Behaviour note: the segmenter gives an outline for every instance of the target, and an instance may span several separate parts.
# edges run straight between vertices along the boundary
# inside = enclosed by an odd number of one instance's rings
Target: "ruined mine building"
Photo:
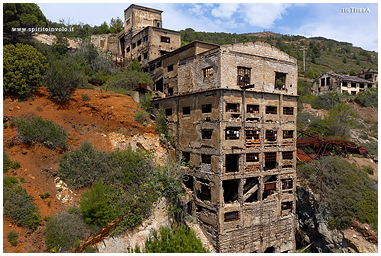
[[[154,108],[163,108],[166,114],[170,130],[175,139],[175,149],[171,152],[171,157],[189,163],[185,171],[184,184],[188,193],[186,203],[188,213],[196,217],[201,228],[217,252],[295,252],[295,239],[296,127],[297,97],[297,60],[267,43],[259,42],[242,43],[222,46],[197,41],[182,47],[174,48],[167,53],[151,59],[145,64],[155,82],[154,89],[157,97],[151,102]],[[130,17],[128,10],[139,9],[139,16],[147,17],[153,13],[158,16],[152,19],[161,25],[160,11],[150,9],[143,16],[141,8],[135,6],[126,10],[126,18]],[[139,28],[135,21],[129,21]],[[142,29],[138,33],[143,33],[147,29]]]

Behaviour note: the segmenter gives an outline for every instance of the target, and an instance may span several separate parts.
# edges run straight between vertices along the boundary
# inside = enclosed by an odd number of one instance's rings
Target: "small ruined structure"
[[[363,91],[365,88],[369,88],[373,87],[374,81],[366,80],[365,77],[368,79],[367,74],[362,74],[358,76],[349,76],[337,74],[329,73],[325,73],[319,77],[312,83],[311,88],[311,93],[314,95],[321,95],[329,92],[330,91],[335,90],[340,92],[344,94],[345,93],[355,95],[359,92]],[[371,79],[375,77],[374,74],[369,74]],[[362,75],[365,78],[361,78]]]
[[[261,42],[226,45],[222,46],[196,41],[180,48],[180,32],[162,29],[161,11],[135,5],[131,5],[125,12],[125,30],[120,37],[126,58],[139,58],[144,71],[149,72],[154,81],[155,98],[152,102],[154,109],[163,108],[166,114],[170,132],[174,136],[175,142],[174,149],[170,151],[170,158],[188,163],[184,170],[184,187],[187,191],[184,211],[196,217],[203,232],[217,252],[295,252],[295,241],[296,131],[297,89],[297,60],[269,44]]]
[[[356,75],[361,78],[362,78],[371,82],[374,83],[378,81],[378,72],[371,70],[373,69],[367,69],[369,70],[364,70],[360,73]]]

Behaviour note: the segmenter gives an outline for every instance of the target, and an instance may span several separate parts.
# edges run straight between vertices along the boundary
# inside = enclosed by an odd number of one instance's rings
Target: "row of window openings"
[[[357,87],[357,83],[351,82],[350,81],[351,88],[355,88]],[[359,88],[365,88],[365,84],[364,83],[360,83],[359,86]],[[343,82],[342,85],[344,87],[348,87],[348,82]],[[367,87],[370,88],[373,86],[370,84],[369,83]]]
[[[240,154],[226,154],[225,157],[225,164],[226,172],[239,172],[239,162]],[[277,152],[268,152],[264,154],[264,162],[268,169],[270,168],[274,162],[274,168],[276,168],[277,156]],[[259,162],[259,153],[246,153],[246,162]],[[293,160],[294,155],[294,151],[283,151],[282,156],[283,160]],[[201,154],[201,164],[211,164],[211,155]],[[190,162],[190,152],[182,152],[181,162],[188,163]]]
[[[228,140],[238,140],[240,137],[240,129],[242,128],[234,127],[230,127],[225,130],[225,139]],[[259,140],[260,138],[260,130],[257,130],[251,129],[249,130],[245,130],[246,140]],[[270,141],[276,141],[277,139],[277,131],[275,130],[266,130],[265,133],[265,140]],[[212,129],[205,129],[203,130],[202,131],[202,139],[204,140],[211,139],[213,131]],[[292,130],[283,130],[283,139],[292,139],[294,136],[294,131]]]
[[[243,67],[237,67],[237,85],[238,85],[242,88],[251,88],[255,85],[249,83],[251,83],[251,68]],[[275,89],[279,89],[284,90],[286,86],[286,73],[276,72],[275,73]]]
[[[227,103],[226,106],[225,111],[228,112],[239,112],[240,110],[240,104],[236,103]],[[247,113],[259,113],[259,105],[247,105]],[[266,114],[277,114],[277,107],[275,106],[266,106]],[[294,108],[292,107],[283,107],[283,114],[286,115],[293,115],[294,113]],[[212,108],[212,104],[205,104],[207,105],[202,105],[202,113],[211,113]],[[191,110],[189,105],[188,107],[183,107],[183,115],[189,115]],[[167,116],[172,115],[172,109],[166,109]]]
[[[139,39],[136,43],[132,43],[131,46],[132,49],[134,49],[138,46],[140,46],[142,42],[147,42],[148,40],[148,35],[147,35],[142,38],[144,39]],[[168,37],[161,36],[161,42],[170,43],[170,38]],[[131,51],[130,50],[129,46],[127,49],[127,52]]]
[[[239,211],[232,211],[234,212],[230,212],[224,213],[224,222],[229,222],[236,221],[240,220],[240,216]],[[281,207],[282,217],[285,216],[289,215],[288,214],[292,213],[293,203],[294,202],[290,201],[288,202],[283,202],[281,203]],[[268,250],[264,251],[267,252],[267,251]],[[271,248],[273,248],[272,246]],[[273,252],[272,250],[271,252]]]
[[[249,203],[259,201],[259,197],[260,183],[258,177],[254,177],[250,178],[247,178],[244,184],[243,189],[243,201]],[[240,180],[235,179],[233,180],[223,180],[223,189],[224,203],[231,203],[239,199],[238,191]],[[262,196],[262,200],[265,200],[268,196],[272,194],[277,193],[277,175],[270,175],[272,176],[267,176],[263,179],[264,183],[263,191]],[[200,182],[200,188],[197,192],[197,197],[201,200],[206,200],[210,201],[211,199],[210,181],[200,178],[195,179]],[[281,185],[282,191],[286,192],[292,189],[294,183],[292,178],[281,179]],[[185,186],[192,190],[193,190],[193,177],[185,175],[183,178],[183,182]],[[282,206],[282,211],[286,209]],[[285,208],[288,208],[286,204]]]

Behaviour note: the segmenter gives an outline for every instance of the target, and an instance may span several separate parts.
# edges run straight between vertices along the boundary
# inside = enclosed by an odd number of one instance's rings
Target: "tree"
[[[99,28],[99,33],[102,34],[106,34],[110,32],[107,22],[103,22]]]
[[[49,23],[46,18],[42,12],[37,4],[31,3],[3,3],[3,30],[4,42],[5,44],[10,43],[20,42],[22,39],[31,35],[31,32],[26,30],[25,32],[17,31],[13,31],[12,29],[22,28],[29,29],[27,28],[41,27],[45,26]]]
[[[123,29],[123,25],[124,25],[122,20],[118,17],[117,18],[117,19],[112,18],[110,22],[109,31],[112,33],[118,33],[122,31]]]
[[[347,63],[347,59],[345,55],[342,60],[345,65]]]
[[[16,94],[20,96],[24,96],[32,92],[36,87],[41,86],[44,73],[48,67],[46,59],[43,55],[32,46],[17,43],[16,46],[11,44],[4,46],[3,55],[3,69],[4,75],[3,79],[4,85],[3,90],[4,94]]]

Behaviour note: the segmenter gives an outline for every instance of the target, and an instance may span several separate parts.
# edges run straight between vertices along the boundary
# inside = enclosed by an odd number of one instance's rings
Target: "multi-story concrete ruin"
[[[176,49],[181,46],[180,32],[162,28],[162,19],[161,15],[162,11],[150,8],[132,4],[124,12],[124,30],[119,35],[120,45],[123,56],[123,58],[133,59],[137,58],[142,65],[142,68],[145,68],[148,62]]]
[[[297,60],[272,46],[262,42],[226,45],[221,46],[202,42],[194,42],[156,58],[152,58],[146,65],[155,82],[154,89],[157,97],[151,102],[155,109],[160,107],[165,110],[171,134],[175,137],[175,150],[171,152],[172,158],[189,163],[185,169],[184,186],[188,193],[186,204],[188,213],[196,217],[203,231],[218,252],[295,252],[295,242],[296,125],[297,95]],[[161,25],[161,18],[155,16],[150,19]],[[140,12],[139,16],[149,16],[153,12],[150,8],[146,15]],[[130,6],[126,11],[126,18],[131,17],[129,13]],[[140,28],[140,33],[147,30]],[[139,11],[144,12],[140,6]]]

